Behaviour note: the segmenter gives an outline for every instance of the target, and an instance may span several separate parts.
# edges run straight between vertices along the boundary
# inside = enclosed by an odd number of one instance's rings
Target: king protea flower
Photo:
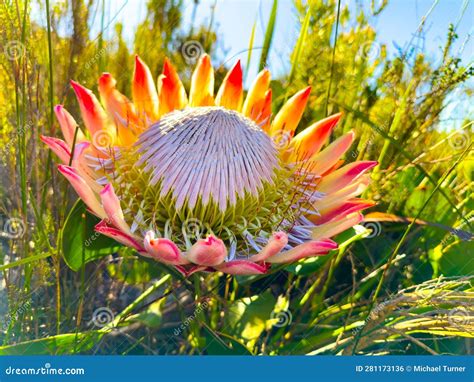
[[[342,114],[336,114],[313,124],[294,136],[310,94],[310,88],[303,89],[290,98],[273,118],[271,111],[270,71],[261,71],[244,97],[241,66],[239,61],[230,70],[214,96],[214,74],[209,56],[202,55],[192,76],[190,90],[188,95],[174,67],[166,60],[156,88],[150,70],[140,58],[136,57],[132,85],[132,101],[118,91],[113,77],[105,72],[98,81],[100,103],[93,92],[75,82],[71,82],[79,103],[86,132],[80,130],[71,115],[59,104],[55,109],[65,141],[50,137],[41,137],[63,162],[59,168],[91,212],[103,220],[94,229],[136,250],[139,254],[175,267],[186,275],[199,271],[219,271],[234,275],[263,274],[275,263],[291,263],[303,258],[322,255],[338,247],[331,237],[359,223],[362,219],[361,210],[373,206],[372,202],[356,198],[368,187],[369,177],[366,173],[377,162],[362,161],[345,164],[341,158],[354,141],[354,133],[350,132],[324,147]]]

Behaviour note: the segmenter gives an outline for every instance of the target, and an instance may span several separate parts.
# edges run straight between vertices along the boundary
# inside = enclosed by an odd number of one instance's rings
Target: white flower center
[[[246,192],[256,196],[265,182],[271,182],[275,170],[278,166],[277,150],[270,137],[251,120],[237,112],[219,107],[198,107],[174,111],[164,116],[141,135],[137,143],[140,156],[137,165],[145,165],[145,171],[152,174],[151,185],[161,184],[161,197],[171,192],[176,199],[176,207],[180,208],[186,203],[192,209],[200,198],[204,206],[214,199],[222,212],[227,208],[227,204],[234,205],[239,197],[243,198]]]

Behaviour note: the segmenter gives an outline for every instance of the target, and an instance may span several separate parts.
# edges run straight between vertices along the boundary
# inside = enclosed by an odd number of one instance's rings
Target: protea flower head
[[[350,132],[324,147],[341,116],[337,114],[315,123],[294,136],[308,99],[311,88],[303,89],[288,100],[273,118],[271,110],[272,95],[269,70],[260,72],[244,98],[241,64],[237,62],[228,73],[214,97],[214,74],[209,56],[202,55],[192,76],[189,97],[172,64],[166,59],[156,89],[149,68],[136,56],[132,85],[132,102],[118,91],[113,77],[105,72],[97,82],[101,103],[92,92],[75,82],[71,82],[79,103],[86,131],[80,130],[71,115],[59,104],[55,109],[65,140],[49,137],[41,137],[62,161],[59,170],[68,180],[92,213],[102,219],[95,229],[146,256],[175,267],[186,275],[199,271],[220,271],[230,274],[261,274],[267,272],[272,263],[290,263],[303,258],[326,254],[338,246],[330,238],[360,222],[362,218],[360,211],[371,206],[372,202],[356,198],[368,186],[369,178],[366,173],[376,162],[355,162],[346,164],[340,159],[354,141],[354,133]]]

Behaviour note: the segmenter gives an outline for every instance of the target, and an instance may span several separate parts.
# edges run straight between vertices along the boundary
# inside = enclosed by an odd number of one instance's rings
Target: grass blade
[[[374,123],[370,120],[362,113],[346,105],[340,104],[338,103],[339,106],[343,108],[348,112],[353,114],[355,118],[359,119],[365,123],[384,138],[387,140],[399,150],[400,154],[410,161],[436,188],[439,179],[437,179],[426,171],[419,163],[414,162],[414,157],[406,151],[400,143],[395,139],[382,130]],[[446,200],[470,229],[472,229],[471,224],[461,212],[456,205],[446,193],[443,189],[439,189],[440,193]]]
[[[307,35],[310,21],[311,17],[311,9],[309,9],[306,15],[302,24],[300,32],[294,52],[292,59],[292,64],[289,76],[288,82],[291,84],[298,66],[302,51],[302,48],[305,42]]]
[[[269,52],[274,33],[277,11],[278,4],[278,0],[274,0],[273,3],[265,35],[264,40],[263,47],[260,59],[259,70],[263,70],[266,65]]]
[[[470,150],[472,145],[472,142],[464,151],[462,154],[445,174],[437,183],[435,187],[425,201],[415,217],[405,231],[389,258],[383,271],[371,301],[371,303],[366,316],[364,322],[370,321],[369,318],[375,305],[378,295],[379,295],[387,274],[394,259],[398,253],[408,234],[416,223],[417,220],[438,190],[441,190],[441,185],[458,165]],[[352,350],[352,354],[355,355],[358,342],[362,336],[363,328],[358,333]]]
[[[249,71],[252,53],[252,52],[254,45],[255,34],[257,22],[257,20],[255,20],[255,21],[252,28],[249,42],[247,59],[246,66],[245,78],[247,78]]]

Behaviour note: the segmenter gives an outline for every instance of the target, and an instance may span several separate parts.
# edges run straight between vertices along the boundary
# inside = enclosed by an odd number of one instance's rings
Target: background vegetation
[[[165,55],[171,58],[181,73],[187,87],[194,62],[181,51],[185,42],[194,41],[214,58],[217,87],[231,63],[221,62],[215,53],[221,41],[213,23],[182,27],[182,0],[148,0],[146,20],[137,26],[133,47],[126,43],[121,23],[105,24],[103,0],[69,0],[56,3],[3,0],[0,12],[1,36],[0,77],[1,223],[1,354],[349,354],[470,354],[474,335],[472,218],[473,198],[472,116],[465,112],[462,128],[440,129],[442,111],[458,97],[471,96],[472,65],[464,66],[451,48],[458,37],[455,25],[446,30],[441,62],[432,62],[410,44],[389,56],[369,21],[385,10],[386,0],[367,9],[342,5],[334,0],[295,2],[301,29],[285,74],[272,81],[276,111],[286,98],[309,83],[313,90],[303,122],[309,122],[339,111],[346,113],[333,139],[353,128],[359,137],[347,159],[376,159],[380,163],[373,175],[373,183],[366,196],[378,202],[362,226],[339,235],[340,249],[329,255],[277,269],[265,277],[231,277],[219,274],[201,275],[186,280],[165,267],[149,261],[92,233],[93,221],[54,167],[55,159],[39,140],[40,134],[60,136],[52,106],[61,102],[80,121],[78,107],[68,83],[72,78],[95,90],[97,77],[105,70],[115,74],[120,90],[128,95],[135,52],[149,64],[154,75],[160,73]],[[265,67],[272,40],[278,8],[275,0],[271,14],[266,15],[267,29],[262,48],[250,39],[247,65],[255,60]],[[429,12],[414,33],[422,37]],[[40,12],[47,25],[38,24],[31,11]],[[104,39],[104,30],[114,28],[114,39]],[[91,25],[101,25],[99,36],[91,36]],[[192,7],[203,6],[196,0]]]

